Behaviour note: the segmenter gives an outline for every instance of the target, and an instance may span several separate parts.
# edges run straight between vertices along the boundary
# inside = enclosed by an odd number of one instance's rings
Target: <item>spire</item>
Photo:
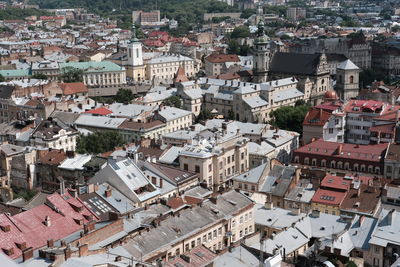
[[[181,82],[185,82],[190,80],[186,77],[185,70],[183,66],[179,66],[179,67],[176,74],[175,75],[174,83]]]
[[[132,38],[131,42],[133,43],[134,42],[139,42],[138,38],[136,36],[136,28],[134,24],[132,24],[132,31],[131,29],[132,33]]]
[[[258,27],[257,36],[260,37],[264,36],[265,34],[265,29],[263,20],[260,20],[259,24],[258,22]]]

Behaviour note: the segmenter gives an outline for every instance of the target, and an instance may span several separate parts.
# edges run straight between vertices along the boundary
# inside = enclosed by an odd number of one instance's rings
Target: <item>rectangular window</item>
[[[234,228],[236,223],[234,218],[232,221],[232,228]]]
[[[195,171],[196,173],[200,173],[200,166],[199,165],[195,165]]]
[[[187,171],[188,171],[188,164],[184,164],[184,170]]]
[[[185,244],[185,251],[189,251],[189,244]]]
[[[222,227],[219,227],[218,230],[218,235],[221,236],[222,234]]]
[[[209,164],[208,167],[208,171],[211,172],[212,170],[212,164]]]
[[[203,243],[207,242],[207,236],[205,235],[203,235]]]
[[[201,243],[201,238],[199,238],[201,237],[197,238],[197,245],[198,247]],[[251,227],[251,226],[250,225],[250,227]]]
[[[210,233],[212,232],[208,233],[208,239],[209,241],[212,240],[212,233]]]
[[[239,223],[242,224],[243,222],[243,216],[240,216],[240,218]]]
[[[217,230],[214,230],[213,233],[213,238],[214,240],[217,236]]]
[[[241,154],[241,158],[243,161],[244,157],[244,152],[242,152]]]
[[[193,248],[197,245],[195,245],[195,241],[194,239],[191,243],[191,248]]]

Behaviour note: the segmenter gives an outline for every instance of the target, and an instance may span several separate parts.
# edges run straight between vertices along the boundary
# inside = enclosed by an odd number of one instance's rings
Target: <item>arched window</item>
[[[358,171],[359,170],[359,166],[356,162],[353,166],[354,171]]]
[[[350,166],[348,162],[345,162],[344,165],[344,169],[350,170]]]
[[[326,160],[324,159],[322,160],[321,161],[321,167],[326,167]]]
[[[313,158],[312,161],[312,166],[316,166],[317,164],[317,159]]]
[[[364,164],[363,163],[360,167],[360,171],[363,172],[365,172],[366,168]]]
[[[352,75],[349,77],[349,81],[351,84],[354,83],[354,77]]]
[[[331,164],[331,168],[336,168],[336,162],[335,161],[331,161],[330,166]]]
[[[378,174],[380,173],[380,167],[375,167],[375,173]]]
[[[373,166],[371,165],[368,166],[368,171],[369,173],[373,173]]]
[[[340,160],[337,164],[337,168],[340,169],[344,168],[343,167],[343,164]]]
[[[299,156],[295,156],[294,162],[297,163],[299,163]]]
[[[309,158],[307,157],[305,158],[304,159],[304,164],[307,164],[308,166],[309,162]]]

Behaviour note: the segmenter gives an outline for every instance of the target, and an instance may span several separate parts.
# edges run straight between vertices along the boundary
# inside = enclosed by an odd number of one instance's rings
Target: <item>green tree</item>
[[[233,110],[229,110],[228,112],[228,116],[227,119],[231,120],[235,120],[235,114]]]
[[[302,132],[302,124],[305,117],[310,107],[307,105],[300,105],[296,106],[289,106],[281,107],[274,111],[270,114],[273,119],[272,124],[277,127],[283,129],[297,132],[301,134]]]
[[[118,132],[110,131],[106,131],[102,132],[96,132],[92,134],[86,135],[79,135],[77,142],[77,150],[76,148],[77,153],[83,154],[87,153],[92,154],[96,154],[114,150],[116,147],[121,146],[125,143],[122,137]]]
[[[244,26],[239,26],[235,28],[232,32],[230,36],[232,39],[243,38],[249,37],[251,34],[249,28],[249,27],[242,25]]]
[[[61,69],[61,74],[62,72],[61,78],[64,82],[68,83],[75,82],[83,82],[83,70],[72,67],[65,67]]]
[[[47,80],[48,79],[47,75],[46,75],[42,73],[37,73],[33,75],[32,78],[37,79],[43,80]]]
[[[235,40],[230,40],[228,44],[228,53],[231,54],[240,54],[240,47],[239,43]]]
[[[135,97],[131,90],[127,89],[120,88],[117,93],[114,99],[115,99],[116,102],[123,103],[128,103],[132,101]]]
[[[256,9],[247,9],[243,10],[240,17],[246,19],[248,19],[251,15],[256,14]]]
[[[181,98],[180,98],[177,96],[172,96],[164,100],[164,104],[167,106],[169,106],[177,108],[181,108],[182,105]]]
[[[0,75],[0,82],[4,82],[5,80],[4,76],[1,74]]]
[[[197,123],[198,122],[203,121],[210,119],[214,118],[213,117],[212,112],[207,109],[202,109],[199,114],[196,118]]]
[[[353,261],[349,261],[348,263],[347,261],[346,267],[357,267],[357,264]]]

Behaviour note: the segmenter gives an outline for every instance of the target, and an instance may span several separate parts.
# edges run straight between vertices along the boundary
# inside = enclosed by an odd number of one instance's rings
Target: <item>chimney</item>
[[[340,144],[338,148],[338,155],[340,155],[343,149],[343,144]]]
[[[163,180],[160,176],[159,187],[160,188],[164,187],[163,186]]]
[[[33,249],[34,248],[30,247],[25,249],[22,251],[23,262],[25,262],[33,257]]]
[[[50,248],[54,247],[54,240],[52,239],[48,239],[47,242],[47,247]]]
[[[363,216],[360,216],[359,221],[360,227],[362,225],[365,219],[365,216],[361,215]]]
[[[84,244],[80,246],[79,247],[79,257],[83,257],[88,255],[88,244]]]
[[[70,258],[72,253],[70,248],[68,246],[66,249],[65,247],[64,254],[65,260],[69,259]]]
[[[387,217],[387,221],[388,225],[391,225],[393,221],[393,214],[395,210],[396,209],[393,209],[389,211]]]
[[[357,197],[359,198],[361,194],[361,186],[359,186],[357,190]]]
[[[44,222],[43,220],[44,225],[48,226],[47,227],[51,226],[51,221],[49,216],[46,216]]]
[[[108,198],[112,196],[112,189],[109,185],[105,191],[105,197]]]
[[[271,202],[266,201],[264,205],[265,208],[268,209],[273,209],[273,203]]]
[[[316,218],[318,218],[320,215],[320,211],[318,210],[312,210],[312,216]]]
[[[151,180],[152,184],[156,185],[156,177],[153,177],[152,175]]]

